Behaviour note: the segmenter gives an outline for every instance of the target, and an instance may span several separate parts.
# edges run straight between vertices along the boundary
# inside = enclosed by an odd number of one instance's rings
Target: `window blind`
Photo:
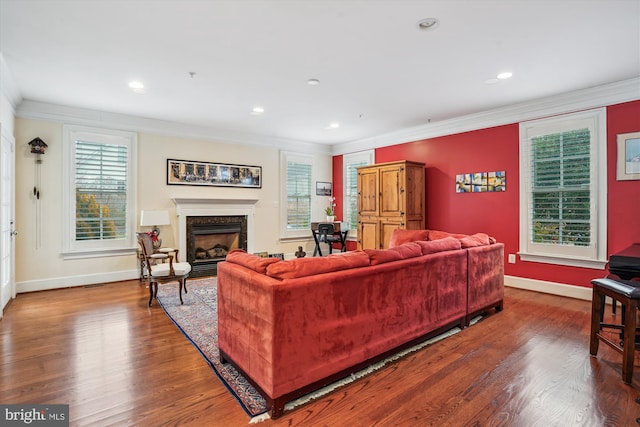
[[[344,178],[345,182],[345,194],[344,215],[345,221],[349,221],[350,228],[355,230],[357,227],[358,206],[357,171],[357,167],[369,165],[371,162],[367,160],[358,160],[356,161],[348,162],[346,165],[346,174]]]
[[[286,182],[287,188],[287,230],[306,230],[310,229],[311,215],[312,164],[293,160],[287,160],[287,178]]]
[[[592,242],[591,230],[590,153],[590,132],[587,128],[533,137],[531,141],[531,186],[530,220],[531,242],[538,243],[560,245],[590,246]]]
[[[77,241],[98,240],[108,240],[124,238],[126,234],[127,206],[127,169],[129,152],[127,145],[107,144],[87,141],[75,140],[75,172],[76,206],[75,237]]]

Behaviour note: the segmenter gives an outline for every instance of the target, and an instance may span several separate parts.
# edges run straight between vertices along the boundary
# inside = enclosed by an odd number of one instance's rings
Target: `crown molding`
[[[636,78],[614,83],[552,96],[409,128],[368,138],[330,145],[284,139],[248,133],[230,131],[114,113],[79,108],[22,99],[11,82],[11,75],[0,55],[0,70],[3,80],[3,92],[5,89],[4,78],[9,80],[7,88],[13,93],[5,94],[17,106],[16,113],[17,117],[54,121],[70,124],[104,127],[146,133],[217,141],[222,143],[250,145],[273,148],[297,152],[337,155],[373,149],[386,146],[432,138],[525,121],[636,100],[640,100],[640,78]]]
[[[547,97],[450,119],[410,128],[373,137],[333,145],[333,154],[338,155],[404,143],[498,126],[588,109],[596,108],[640,99],[640,77],[610,84]]]
[[[10,70],[4,58],[4,56],[0,51],[0,90],[6,98],[15,112],[16,109],[22,100],[21,94]]]
[[[17,117],[58,122],[69,124],[89,126],[169,136],[209,140],[224,143],[249,145],[301,152],[331,155],[331,149],[329,145],[276,138],[268,136],[248,133],[230,131],[206,127],[121,114],[61,105],[41,102],[26,99],[21,102],[16,111]]]

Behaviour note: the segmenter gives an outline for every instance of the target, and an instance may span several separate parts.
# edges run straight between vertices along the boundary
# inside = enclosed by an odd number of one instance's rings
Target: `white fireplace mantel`
[[[227,216],[238,215],[247,217],[247,252],[253,252],[255,206],[259,200],[255,199],[221,199],[199,198],[175,198],[172,199],[176,206],[176,212],[178,219],[178,246],[181,254],[183,254],[183,261],[187,253],[186,242],[187,236],[187,229],[186,224],[188,216]]]

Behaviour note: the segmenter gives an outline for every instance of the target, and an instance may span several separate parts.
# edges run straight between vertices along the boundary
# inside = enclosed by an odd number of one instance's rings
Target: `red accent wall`
[[[505,244],[505,275],[589,287],[591,279],[604,276],[607,271],[520,261],[519,257],[515,265],[507,263],[507,255],[519,251],[519,127],[517,123],[385,147],[375,150],[375,162],[380,163],[399,160],[423,161],[426,165],[426,228],[467,234],[485,232]],[[608,253],[616,252],[634,242],[640,242],[640,181],[616,181],[617,134],[640,131],[640,101],[607,106]],[[506,191],[493,193],[455,193],[456,174],[495,171],[506,171]],[[335,156],[333,160],[333,180],[336,195],[341,204],[342,188],[342,156]]]

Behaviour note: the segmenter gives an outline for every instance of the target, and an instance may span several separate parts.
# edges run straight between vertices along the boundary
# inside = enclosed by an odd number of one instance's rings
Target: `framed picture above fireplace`
[[[230,187],[262,188],[262,167],[221,163],[217,163],[171,159],[167,159],[167,185],[221,186]]]

